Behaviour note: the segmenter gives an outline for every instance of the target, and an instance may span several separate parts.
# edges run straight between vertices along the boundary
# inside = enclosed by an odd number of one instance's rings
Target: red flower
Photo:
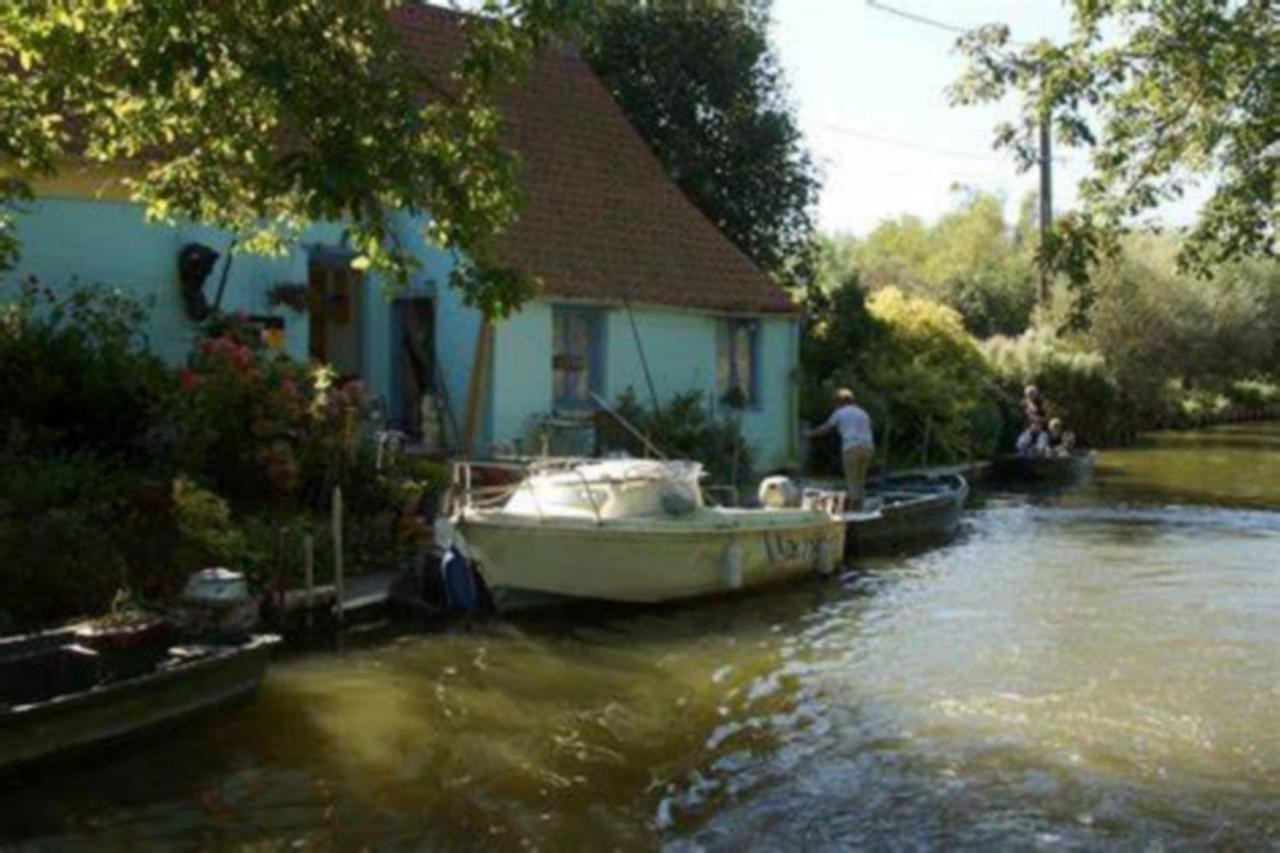
[[[179,380],[180,388],[184,391],[190,391],[197,387],[199,380],[195,372],[190,367],[183,367],[179,372]]]
[[[234,348],[229,353],[230,359],[234,366],[241,375],[247,375],[253,367],[254,361],[254,354],[248,347],[240,344],[234,344]]]

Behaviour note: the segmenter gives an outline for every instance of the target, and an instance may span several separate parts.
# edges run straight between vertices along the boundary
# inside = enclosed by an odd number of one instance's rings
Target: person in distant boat
[[[1015,447],[1017,455],[1021,457],[1032,457],[1045,455],[1048,447],[1048,434],[1037,421],[1031,421],[1018,438]]]
[[[1065,430],[1060,418],[1052,418],[1049,423],[1049,428],[1044,434],[1044,451],[1046,455],[1059,456],[1066,456],[1071,454],[1074,448],[1075,439],[1073,433]]]
[[[1029,428],[1036,427],[1040,432],[1046,428],[1048,420],[1045,402],[1038,389],[1035,385],[1027,385],[1024,390],[1024,395],[1022,403],[1024,412]]]
[[[847,388],[837,389],[834,398],[836,407],[825,423],[807,432],[809,437],[816,437],[838,431],[841,441],[843,468],[848,494],[848,505],[851,510],[858,511],[862,509],[865,495],[865,478],[873,455],[874,445],[871,420],[867,412],[857,405],[853,391]]]

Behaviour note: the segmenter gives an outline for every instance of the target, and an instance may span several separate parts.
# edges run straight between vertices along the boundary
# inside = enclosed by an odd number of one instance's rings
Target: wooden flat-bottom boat
[[[1021,482],[1043,484],[1071,484],[1086,478],[1094,467],[1094,451],[1077,451],[1066,456],[1029,456],[1007,455],[996,457],[993,461],[992,474],[996,479],[1008,482]]]
[[[917,475],[894,476],[868,484],[868,508],[874,511],[846,514],[847,533],[846,550],[849,555],[863,556],[903,552],[949,541],[958,531],[964,505],[969,493],[968,483],[961,474],[935,476]]]
[[[278,637],[259,634],[239,643],[170,645],[165,637],[118,649],[65,629],[38,634],[0,639],[0,773],[158,728],[251,694],[259,684]]]

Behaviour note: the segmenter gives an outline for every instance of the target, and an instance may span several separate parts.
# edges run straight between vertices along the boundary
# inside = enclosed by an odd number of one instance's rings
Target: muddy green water
[[[1280,425],[1250,425],[1159,437],[1143,447],[1102,454],[1093,483],[1060,494],[990,494],[971,512],[957,543],[916,557],[865,564],[842,578],[728,602],[664,610],[571,614],[390,638],[370,647],[288,661],[274,668],[253,705],[69,769],[0,784],[0,842],[46,847],[396,849],[712,849],[1198,847],[1256,849],[1280,843]]]

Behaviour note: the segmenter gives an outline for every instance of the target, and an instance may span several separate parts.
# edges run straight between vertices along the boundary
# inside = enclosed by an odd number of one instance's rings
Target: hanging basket
[[[298,313],[307,311],[309,296],[306,284],[290,283],[276,283],[268,292],[268,304],[273,307],[280,306],[285,306]]]

